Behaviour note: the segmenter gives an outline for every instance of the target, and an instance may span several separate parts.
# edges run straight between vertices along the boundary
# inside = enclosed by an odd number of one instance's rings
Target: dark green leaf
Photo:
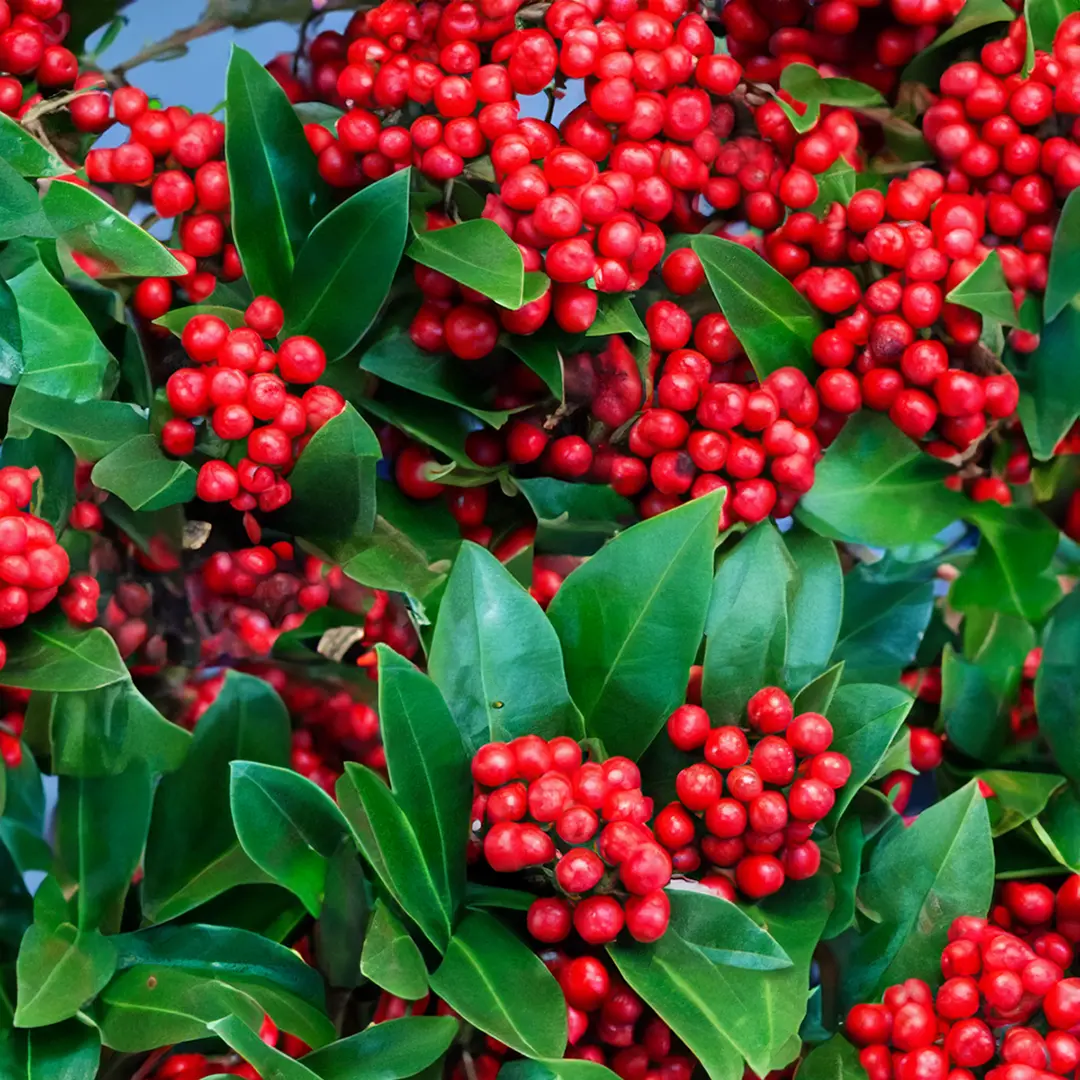
[[[0,384],[13,385],[18,382],[24,368],[22,349],[22,334],[16,299],[6,281],[0,278]]]
[[[799,1080],[847,1080],[861,1075],[862,1069],[859,1060],[859,1050],[842,1034],[836,1034],[825,1043],[815,1048],[803,1061],[798,1070]]]
[[[237,1016],[229,1016],[207,1024],[208,1028],[244,1059],[257,1069],[262,1080],[319,1080],[318,1075],[299,1062],[265,1043],[256,1032]]]
[[[560,554],[593,554],[605,540],[636,519],[636,509],[630,501],[614,492],[609,485],[573,483],[549,477],[538,477],[529,479],[515,479],[515,483],[525,497],[537,519],[537,543],[542,551]]]
[[[364,943],[364,934],[370,906],[369,889],[355,844],[350,833],[342,842],[330,861],[327,872],[322,912],[316,928],[319,966],[330,986],[353,989],[360,982],[360,960]]]
[[[544,381],[554,396],[563,401],[565,397],[563,354],[562,346],[566,344],[565,335],[546,327],[535,333],[523,336],[513,335],[506,335],[501,343],[519,358]]]
[[[8,654],[3,673],[3,684],[29,690],[78,691],[97,689],[128,678],[127,670],[111,637],[100,627],[85,632],[74,629],[66,620],[34,627],[24,626],[4,636]]]
[[[289,475],[293,496],[285,511],[286,526],[318,546],[371,533],[375,519],[375,468],[381,452],[377,438],[369,426],[352,406],[346,402],[344,410],[316,431]]]
[[[807,104],[808,108],[801,115],[794,110],[785,109],[797,132],[809,131],[817,122],[822,104],[850,108],[867,108],[886,104],[880,93],[872,87],[851,79],[835,77],[822,77],[815,67],[802,63],[794,63],[785,67],[780,79],[780,87],[796,100]]]
[[[491,915],[472,911],[461,920],[438,969],[429,977],[432,990],[468,1022],[521,1053],[532,1057],[558,1057],[565,1050],[567,1034],[565,1002],[556,980],[535,953]]]
[[[344,775],[339,779],[336,789],[337,800],[349,823],[362,853],[390,894],[438,948],[445,949],[451,933],[451,917],[442,893],[425,858],[414,830],[392,794],[380,777],[369,769],[354,763],[346,763]]]
[[[787,642],[784,670],[784,684],[791,687],[800,687],[824,671],[829,664],[840,629],[843,608],[844,584],[838,551],[833,543],[802,528],[796,528],[785,534],[784,540],[789,556],[794,562],[796,574],[788,599]]]
[[[444,594],[429,654],[429,673],[443,693],[470,754],[489,741],[505,741],[532,732],[548,738],[567,733],[578,739],[584,735],[580,714],[569,696],[558,637],[539,606],[494,556],[478,545],[463,543]]]
[[[141,861],[149,825],[152,795],[151,773],[144,762],[136,762],[118,777],[91,778],[60,777],[56,835],[58,854],[70,880],[76,883],[77,925],[80,930],[101,930],[114,934],[119,928],[123,905],[134,874]]]
[[[1049,744],[1059,770],[1075,783],[1080,781],[1080,671],[1077,659],[1080,655],[1080,593],[1072,592],[1065,598],[1054,613],[1047,630],[1041,663],[1035,681],[1035,699],[1040,731]]]
[[[1017,312],[1011,291],[1006,282],[1000,255],[993,250],[967,277],[953,288],[946,296],[947,301],[964,307],[1009,326],[1018,325]]]
[[[561,641],[570,692],[584,716],[586,733],[601,739],[609,752],[636,758],[645,750],[670,713],[684,699],[686,680],[700,643],[707,607],[721,495],[714,493],[628,529],[568,576],[549,608],[549,616]]]
[[[951,467],[925,454],[885,416],[865,410],[851,418],[816,469],[814,488],[802,498],[796,512],[797,518],[819,534],[843,541],[890,547],[929,539],[958,517],[970,503],[957,493],[948,491],[942,484]]]
[[[1080,873],[1080,798],[1074,785],[1068,784],[1057,792],[1043,812],[1031,822],[1035,833],[1055,861],[1074,873]]]
[[[231,765],[230,805],[238,839],[246,855],[274,880],[296,894],[315,917],[320,913],[329,859],[347,834],[347,824],[334,802],[318,785],[289,768],[268,765],[252,761],[233,761]]]
[[[359,361],[362,369],[394,385],[464,409],[493,427],[502,427],[509,415],[508,411],[487,408],[480,400],[481,387],[472,384],[460,360],[446,354],[425,352],[414,344],[408,334],[400,330],[392,329],[363,352]]]
[[[982,30],[988,31],[997,24],[1011,22],[1017,15],[1003,0],[968,0],[951,26],[938,36],[910,62],[901,74],[902,81],[931,84],[955,55],[954,42]]]
[[[420,950],[388,906],[380,900],[376,904],[365,938],[360,964],[360,971],[378,986],[392,994],[408,1001],[420,1000],[428,991],[428,983],[426,967]]]
[[[1043,316],[1046,323],[1052,322],[1080,290],[1077,283],[1080,272],[1080,197],[1073,190],[1066,200],[1056,227],[1054,239],[1049,258],[1048,276],[1044,297]],[[1058,0],[1028,0],[1028,8],[1049,14],[1051,10],[1059,6]],[[1056,27],[1049,27],[1051,42],[1036,47],[1049,50],[1052,44],[1052,33]],[[1028,16],[1029,34],[1034,37],[1037,33]]]
[[[418,232],[407,253],[414,261],[443,273],[453,280],[490,298],[502,307],[515,310],[524,304],[524,267],[521,252],[507,233],[494,221],[481,218],[445,228]],[[403,194],[399,201],[404,204],[405,198]]]
[[[993,792],[993,797],[987,800],[993,837],[1002,836],[1043,813],[1052,797],[1066,782],[1065,778],[1056,774],[1027,772],[1010,769],[980,770],[977,775]]]
[[[234,45],[227,74],[226,156],[232,194],[232,233],[254,293],[281,298],[288,296],[294,260],[315,222],[313,194],[321,188],[315,156],[307,142],[303,128],[281,86],[252,54]]]
[[[465,451],[465,441],[468,435],[479,426],[474,418],[464,410],[438,404],[429,399],[384,383],[379,388],[377,398],[362,398],[356,403],[359,409],[400,429],[412,437],[444,454],[451,460],[465,467],[479,469]]]
[[[209,304],[202,304],[173,309],[165,315],[155,320],[155,325],[163,326],[179,338],[188,323],[194,316],[207,315],[222,319],[232,330],[245,326],[244,312],[235,308]]]
[[[1076,343],[1080,338],[1080,306],[1069,301],[1053,321],[1048,321],[1041,334],[1038,348],[1027,357],[1026,371],[1018,375],[1022,391],[1018,412],[1033,455],[1041,461],[1050,460],[1058,443],[1080,415],[1080,366],[1074,363]]]
[[[670,928],[685,941],[696,946],[714,963],[751,970],[774,970],[792,967],[791,959],[780,945],[740,907],[723,899],[708,891],[685,888],[668,888],[667,893],[671,907]]]
[[[70,174],[71,168],[54,154],[49,151],[16,121],[5,114],[0,114],[0,157],[13,166],[23,176],[35,178]]]
[[[77,1020],[70,1020],[59,1026],[33,1030],[28,1033],[27,1048],[27,1080],[83,1080],[97,1075],[101,1053],[100,1037],[94,1028]]]
[[[811,374],[817,372],[810,349],[822,325],[813,308],[794,286],[759,255],[743,245],[711,235],[699,235],[690,244],[701,260],[710,287],[760,379],[780,367],[795,366]]]
[[[43,476],[36,486],[29,510],[48,522],[60,533],[67,523],[74,499],[75,458],[69,447],[58,438],[48,433],[35,429],[25,438],[5,437],[2,446],[2,460],[4,465],[18,465],[27,469],[37,464]]]
[[[177,772],[163,779],[157,791],[148,842],[143,893],[144,913],[153,922],[175,917],[235,885],[268,880],[242,850],[233,827],[229,803],[230,761],[251,760],[284,766],[289,761],[290,719],[279,697],[267,683],[255,677],[230,671],[216,700],[199,720],[187,760]]]
[[[336,1042],[301,1059],[310,1068],[324,1080],[399,1080],[419,1074],[447,1051],[458,1030],[457,1021],[451,1016],[435,1017],[406,1017],[371,1026],[358,1034]]]
[[[941,949],[946,942],[949,925],[956,916],[987,910],[993,891],[993,847],[986,804],[974,781],[922,812],[910,827],[890,831],[877,845],[859,889],[860,905],[875,925],[855,944],[843,988],[845,1004],[875,999],[885,987],[911,977],[936,980],[939,976]]]
[[[820,216],[837,201],[846,207],[857,188],[857,174],[852,166],[843,158],[838,158],[829,168],[815,178],[818,184],[818,196],[810,210]]]
[[[738,722],[750,696],[760,687],[777,682],[785,662],[788,628],[787,594],[797,571],[774,524],[766,521],[753,528],[722,561],[714,579],[705,630],[707,643],[703,671],[702,702],[715,724]]]
[[[0,157],[0,240],[10,240],[22,237],[35,237],[48,238],[54,235],[52,227],[44,214],[36,185],[23,178],[15,167]]]
[[[8,419],[8,434],[13,438],[28,437],[33,430],[46,431],[61,438],[81,461],[96,462],[127,441],[147,431],[147,420],[132,405],[117,401],[90,401],[81,403],[40,393],[25,386],[19,386],[12,401]]]
[[[362,189],[332,212],[317,225],[298,254],[289,292],[279,293],[287,297],[285,334],[306,334],[317,338],[332,362],[353,349],[374,322],[387,297],[404,250],[408,226],[408,194],[410,170],[404,169]]]
[[[833,837],[822,842],[822,863],[827,872],[831,872],[836,903],[823,932],[823,939],[828,940],[836,937],[855,924],[857,903],[856,898],[865,840],[862,818],[853,812],[842,818]]]
[[[827,714],[836,691],[840,685],[844,672],[844,663],[840,661],[801,688],[793,697],[793,704],[796,715],[807,711]]]
[[[186,273],[184,266],[157,240],[119,211],[88,189],[73,183],[55,182],[50,184],[42,202],[45,215],[58,236],[77,252],[92,256],[103,264],[104,272],[139,277],[180,277]]]
[[[473,908],[493,908],[509,910],[527,911],[536,897],[532,894],[518,889],[509,889],[496,886],[489,886],[469,881],[466,887],[466,904]]]
[[[189,502],[194,499],[197,475],[195,470],[185,462],[166,457],[156,436],[144,433],[128,440],[99,461],[93,470],[91,479],[95,485],[118,496],[133,510],[151,511],[178,504]]]
[[[498,1076],[499,1080],[611,1080],[614,1075],[608,1068],[595,1062],[583,1059],[559,1058],[557,1059],[517,1059],[506,1062],[499,1071]]]
[[[43,838],[45,827],[45,794],[40,772],[32,754],[25,745],[19,767],[4,769],[6,792],[3,815],[0,819],[0,840],[7,849],[17,870],[22,873],[32,870],[51,870],[54,855],[50,846]]]
[[[619,294],[605,293],[600,295],[597,316],[586,333],[586,337],[606,337],[615,334],[628,334],[639,343],[646,344],[650,341],[648,332],[627,294]]]

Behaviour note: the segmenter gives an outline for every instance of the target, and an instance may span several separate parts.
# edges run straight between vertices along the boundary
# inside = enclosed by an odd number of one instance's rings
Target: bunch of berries
[[[491,743],[479,748],[472,761],[472,774],[477,786],[472,815],[475,831],[482,836],[483,858],[495,872],[508,873],[553,865],[552,882],[559,895],[534,901],[526,922],[534,938],[549,944],[565,939],[573,929],[590,945],[614,941],[624,927],[636,941],[657,940],[667,929],[671,909],[664,889],[672,875],[672,857],[655,839],[647,824],[652,816],[653,802],[641,793],[639,768],[626,757],[612,757],[603,762],[584,762],[580,746],[567,736],[547,740],[529,734],[507,743]]]
[[[1005,884],[990,920],[964,915],[953,921],[940,959],[944,981],[935,992],[923,981],[911,978],[886,990],[881,1004],[858,1004],[851,1009],[846,1020],[846,1035],[861,1048],[860,1060],[871,1080],[941,1080],[975,1076],[974,1069],[992,1080],[1040,1080],[1073,1075],[1080,1064],[1080,1041],[1074,1033],[1080,1021],[1080,979],[1066,976],[1074,958],[1074,944],[1080,937],[1080,876],[1072,875],[1056,893],[1043,884],[1014,881]]]
[[[201,1053],[181,1051],[170,1055],[148,1075],[148,1080],[204,1080],[208,1077],[220,1075],[236,1076],[244,1080],[261,1080],[261,1076],[253,1066],[230,1055],[220,1059],[209,1057]],[[269,1016],[265,1016],[258,1033],[263,1042],[292,1058],[300,1058],[310,1052],[310,1048],[295,1036],[280,1031]]]
[[[10,116],[18,116],[42,100],[42,91],[70,89],[75,83],[79,68],[76,55],[61,44],[69,31],[72,16],[62,11],[63,0],[0,0],[0,112]],[[34,82],[39,90],[24,104],[24,83]]]
[[[275,511],[291,499],[291,489],[285,478],[312,434],[344,409],[344,398],[330,387],[314,385],[326,369],[326,356],[320,345],[308,336],[292,336],[282,341],[275,352],[267,343],[279,335],[285,320],[280,305],[268,297],[258,297],[246,308],[245,326],[233,330],[219,317],[207,313],[193,316],[182,331],[181,342],[188,356],[201,366],[180,368],[169,377],[165,392],[174,417],[164,423],[161,433],[162,447],[174,457],[187,457],[195,451],[198,433],[194,420],[210,416],[204,431],[207,444],[211,433],[223,442],[245,441],[246,452],[235,468],[223,459],[213,458],[204,462],[199,469],[196,492],[206,502],[228,502],[236,511]],[[289,393],[289,386],[308,386],[302,397]]]
[[[836,793],[849,779],[852,765],[846,755],[830,750],[834,730],[825,716],[811,711],[795,716],[791,699],[778,687],[765,687],[754,693],[747,705],[747,728],[728,724],[713,728],[708,714],[700,705],[682,705],[667,720],[667,735],[677,750],[702,753],[704,759],[684,767],[676,776],[676,800],[658,813],[654,827],[657,838],[671,853],[676,870],[693,873],[705,861],[732,876],[740,893],[756,900],[779,891],[786,879],[803,880],[816,874],[821,862],[820,850],[812,838],[814,826],[831,811]]]
[[[567,1058],[604,1064],[623,1080],[636,1080],[653,1075],[668,1080],[689,1080],[697,1064],[696,1058],[682,1045],[664,1021],[629,987],[616,975],[611,973],[604,958],[584,954],[571,959],[558,950],[540,955],[558,981],[567,1003],[568,1039]]]

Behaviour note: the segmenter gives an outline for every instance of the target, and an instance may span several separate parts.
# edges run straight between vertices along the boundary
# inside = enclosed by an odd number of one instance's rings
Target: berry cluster
[[[0,112],[14,117],[42,100],[41,91],[68,89],[74,85],[78,71],[78,58],[61,44],[69,31],[71,16],[62,11],[63,0],[0,0]],[[34,82],[40,91],[23,105],[23,82]]]
[[[251,1065],[246,1062],[237,1060],[234,1054],[220,1059],[207,1056],[201,1053],[181,1051],[170,1055],[151,1072],[147,1074],[147,1080],[204,1080],[208,1077],[222,1075],[236,1076],[244,1080],[261,1080],[261,1074]],[[310,1052],[310,1048],[296,1037],[285,1032],[280,1032],[270,1016],[265,1016],[258,1033],[262,1041],[292,1058],[299,1058]]]
[[[291,499],[291,489],[285,477],[313,433],[344,408],[344,398],[330,387],[314,385],[326,368],[326,356],[319,343],[306,336],[288,337],[273,351],[268,342],[279,335],[285,320],[280,305],[268,297],[257,297],[245,311],[245,326],[233,330],[219,317],[207,313],[193,316],[182,331],[181,342],[188,356],[201,366],[180,368],[169,377],[165,391],[174,416],[164,424],[160,436],[166,453],[183,458],[195,452],[198,433],[194,420],[209,416],[208,443],[211,433],[226,443],[244,440],[247,452],[234,467],[223,459],[211,458],[200,466],[196,489],[198,497],[207,502],[228,502],[236,511],[275,511]],[[289,393],[289,386],[308,386],[302,397]]]
[[[836,791],[848,781],[852,765],[846,756],[830,749],[834,729],[824,715],[809,711],[796,717],[790,697],[777,687],[765,687],[755,693],[747,703],[747,729],[732,724],[713,728],[708,714],[700,705],[684,704],[667,719],[667,736],[675,747],[684,752],[702,752],[704,759],[684,767],[676,776],[676,800],[656,815],[656,837],[671,853],[677,871],[693,872],[705,861],[732,875],[740,893],[756,900],[779,891],[786,879],[803,880],[816,874],[821,862],[820,850],[812,838],[814,826],[832,810]]]
[[[1074,945],[1080,938],[1080,876],[1072,875],[1056,893],[1043,884],[1014,881],[1005,884],[990,920],[964,915],[953,921],[940,961],[944,980],[935,992],[922,980],[909,979],[886,990],[881,1004],[856,1004],[847,1015],[846,1035],[861,1048],[860,1060],[871,1080],[941,1080],[975,1075],[973,1069],[994,1080],[1040,1080],[1073,1075],[1080,1064],[1080,1041],[1074,1033],[1080,1021],[1080,980],[1066,975],[1074,959]]]
[[[625,927],[635,941],[654,941],[666,931],[671,909],[664,889],[672,875],[672,859],[647,826],[652,816],[652,800],[641,794],[639,768],[626,757],[612,757],[603,762],[583,762],[581,747],[567,736],[548,740],[528,734],[507,743],[491,743],[479,748],[472,761],[472,774],[477,786],[472,815],[475,830],[482,835],[483,858],[492,869],[503,874],[554,864],[552,879],[559,895],[535,900],[526,920],[531,935],[548,944],[564,940],[573,929],[590,945],[612,942]]]

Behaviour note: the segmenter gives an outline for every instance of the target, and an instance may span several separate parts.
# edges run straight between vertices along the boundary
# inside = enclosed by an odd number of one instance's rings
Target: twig
[[[146,47],[141,51],[112,69],[112,75],[122,76],[131,69],[184,48],[192,42],[226,28],[229,24],[221,19],[205,18],[193,25],[179,30],[160,41]]]
[[[171,1051],[171,1045],[158,1049],[149,1054],[142,1064],[133,1076],[131,1080],[145,1080],[155,1068],[157,1064],[165,1055]]]

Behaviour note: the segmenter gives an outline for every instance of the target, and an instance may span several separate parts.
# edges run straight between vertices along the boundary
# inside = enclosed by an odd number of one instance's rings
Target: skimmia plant
[[[33,1080],[744,1080],[1052,1080],[1080,1068],[1080,461],[1080,0],[381,0],[211,0],[202,20],[108,71],[97,59],[124,25],[123,0],[0,0],[0,836],[0,1077]],[[152,97],[153,69],[198,36],[277,19],[296,25],[295,52],[268,58],[234,47],[214,114]]]

